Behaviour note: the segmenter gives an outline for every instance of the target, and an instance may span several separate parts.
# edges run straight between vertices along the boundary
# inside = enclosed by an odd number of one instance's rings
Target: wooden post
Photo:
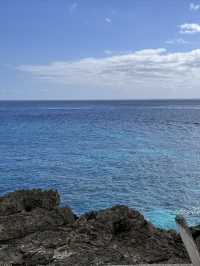
[[[176,224],[180,233],[180,235],[187,251],[191,261],[193,265],[194,266],[200,266],[200,257],[198,249],[194,240],[191,233],[190,229],[189,229],[185,220],[183,216],[179,215],[177,215],[175,221],[176,219]]]

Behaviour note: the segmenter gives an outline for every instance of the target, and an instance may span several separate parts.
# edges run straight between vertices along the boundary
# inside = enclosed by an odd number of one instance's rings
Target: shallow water
[[[191,224],[200,223],[200,114],[200,101],[114,101],[34,102],[0,102],[0,194],[17,189],[37,187],[58,189],[61,195],[62,204],[69,204],[75,212],[79,214],[92,209],[98,209],[112,206],[114,204],[124,204],[142,211],[146,218],[158,226],[168,228],[174,228],[174,215],[179,212],[183,213]]]

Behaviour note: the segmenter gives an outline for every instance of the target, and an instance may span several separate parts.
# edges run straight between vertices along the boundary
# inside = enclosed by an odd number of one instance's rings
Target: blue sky
[[[0,99],[126,99],[149,98],[200,98],[200,1],[176,0],[81,0],[74,1],[68,0],[0,0]]]

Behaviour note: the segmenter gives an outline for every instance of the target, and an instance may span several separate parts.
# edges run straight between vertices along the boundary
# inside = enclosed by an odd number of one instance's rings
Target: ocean
[[[200,100],[157,100],[141,101],[0,101],[0,194],[2,195],[13,190],[30,188],[57,189],[61,196],[61,205],[69,205],[75,213],[80,214],[90,210],[106,208],[116,204],[125,204],[142,212],[147,219],[157,226],[163,228],[175,228],[174,216],[178,213],[184,214],[190,225],[199,224],[200,220]]]

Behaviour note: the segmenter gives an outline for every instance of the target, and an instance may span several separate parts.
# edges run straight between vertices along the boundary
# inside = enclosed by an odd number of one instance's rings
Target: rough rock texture
[[[142,263],[189,263],[189,259],[179,236],[172,230],[169,231],[156,229],[153,225],[146,221],[140,213],[125,206],[115,206],[112,208],[85,214],[78,218],[72,212],[69,207],[63,208],[59,208],[59,196],[57,192],[53,191],[32,190],[26,191],[23,190],[10,193],[0,199],[0,265],[4,263],[9,263],[12,265],[72,265],[81,265],[85,266],[90,265],[128,265]],[[200,227],[197,226],[191,229],[198,246],[200,246]]]

